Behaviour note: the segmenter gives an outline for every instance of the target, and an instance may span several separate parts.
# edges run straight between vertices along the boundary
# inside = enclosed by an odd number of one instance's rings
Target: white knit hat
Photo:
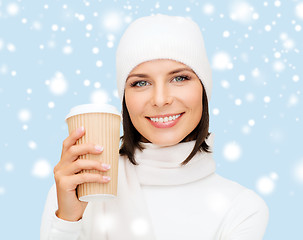
[[[132,22],[123,35],[118,46],[116,54],[117,81],[118,93],[121,100],[123,99],[125,84],[128,75],[138,64],[155,59],[171,59],[182,63],[190,67],[196,74],[202,82],[209,101],[211,97],[212,83],[211,69],[207,57],[203,37],[198,25],[191,20],[183,17],[158,14],[153,16],[142,17]]]

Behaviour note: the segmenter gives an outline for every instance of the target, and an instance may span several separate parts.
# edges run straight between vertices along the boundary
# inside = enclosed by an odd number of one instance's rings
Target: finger
[[[79,139],[85,134],[85,130],[83,126],[73,131],[63,142],[62,153],[63,153],[68,150],[71,146],[75,145],[78,139]]]
[[[109,176],[104,176],[100,174],[96,173],[78,173],[80,174],[75,174],[69,177],[70,179],[71,184],[72,182],[71,188],[74,189],[78,186],[77,185],[84,183],[107,183],[111,180]]]
[[[101,146],[89,143],[85,143],[85,144],[74,145],[69,148],[64,154],[64,159],[69,159],[66,161],[70,162],[75,161],[79,156],[89,154],[98,154],[102,153],[103,149],[103,147]]]
[[[103,163],[95,160],[82,159],[78,159],[71,164],[69,169],[67,170],[66,175],[71,175],[77,173],[78,173],[83,170],[95,170],[103,172],[105,172],[109,170],[111,166],[108,164]]]

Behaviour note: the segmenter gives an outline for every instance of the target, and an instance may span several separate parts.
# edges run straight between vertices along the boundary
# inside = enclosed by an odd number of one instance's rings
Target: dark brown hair
[[[185,142],[193,140],[196,140],[195,146],[194,146],[192,151],[189,155],[181,164],[184,165],[188,163],[194,156],[198,151],[210,152],[209,147],[205,141],[209,135],[209,118],[208,103],[207,96],[204,89],[203,90],[202,105],[203,107],[201,119],[196,127],[189,135],[184,138],[181,142]],[[125,95],[124,95],[122,104],[122,108],[123,128],[124,134],[121,138],[122,140],[122,144],[119,151],[120,155],[128,157],[131,163],[138,165],[135,160],[134,153],[136,148],[143,150],[143,147],[140,145],[141,135],[132,124],[127,107],[125,101]]]

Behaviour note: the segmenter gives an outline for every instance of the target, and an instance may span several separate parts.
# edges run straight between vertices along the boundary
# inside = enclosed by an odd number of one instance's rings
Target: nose
[[[158,84],[160,85],[156,85],[153,90],[151,99],[151,103],[153,106],[162,107],[166,105],[170,105],[172,103],[173,99],[173,98],[167,85],[166,87],[165,84]]]

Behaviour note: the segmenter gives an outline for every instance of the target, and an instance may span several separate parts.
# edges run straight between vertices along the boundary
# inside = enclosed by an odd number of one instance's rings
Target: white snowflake
[[[253,7],[248,3],[244,1],[235,1],[231,6],[230,15],[229,15],[232,20],[237,21],[243,23],[247,23],[251,21],[253,12]]]
[[[213,69],[218,70],[228,70],[233,68],[233,62],[232,64],[231,59],[228,53],[224,52],[217,52],[213,57],[212,61],[212,65]]]
[[[242,152],[241,148],[239,144],[235,142],[230,142],[225,145],[223,149],[223,155],[225,158],[227,160],[231,162],[238,161],[242,154]]]
[[[16,50],[16,48],[14,44],[10,43],[8,43],[7,46],[7,50],[11,52],[15,52]]]
[[[0,186],[0,195],[4,195],[6,191],[5,188]]]
[[[10,172],[14,170],[14,165],[11,163],[6,163],[5,166],[5,170],[8,172]]]
[[[100,104],[104,104],[105,102],[105,104],[109,102],[109,98],[107,92],[101,89],[99,90],[97,90],[92,93],[90,99],[92,103]]]
[[[34,141],[32,140],[28,142],[28,147],[33,150],[37,148],[37,143]]]
[[[92,50],[93,54],[98,54],[99,52],[99,48],[98,47],[94,47]]]
[[[92,24],[87,24],[86,26],[86,30],[91,31],[93,28]]]
[[[16,3],[12,3],[8,4],[6,9],[8,14],[12,16],[14,16],[18,14],[19,12],[19,5]]]
[[[18,117],[21,122],[28,122],[31,118],[31,112],[27,109],[21,109],[18,114]]]
[[[67,55],[71,54],[73,52],[73,48],[70,46],[64,46],[62,50],[63,53]]]
[[[32,175],[39,178],[44,178],[48,177],[51,173],[51,166],[47,160],[45,159],[40,159],[36,161],[32,169]]]
[[[47,85],[49,85],[49,88],[52,93],[56,95],[60,95],[64,94],[67,90],[67,81],[65,79],[64,75],[60,72],[56,72],[54,77],[49,81],[47,81]]]
[[[111,31],[115,31],[119,30],[122,26],[122,17],[119,13],[115,12],[110,12],[106,14],[105,14],[102,23],[103,21],[103,25],[107,30]]]
[[[301,2],[297,4],[295,8],[295,13],[298,18],[303,19],[303,2]]]
[[[271,194],[274,190],[275,189],[275,185],[274,180],[267,176],[263,176],[258,179],[256,185],[257,190],[262,194],[267,195]]]
[[[214,5],[213,5],[209,3],[208,3],[204,5],[203,8],[203,13],[207,15],[212,15],[213,14],[215,9]]]
[[[303,184],[303,160],[302,160],[298,162],[297,162],[293,168],[293,175],[296,181],[299,183]]]

